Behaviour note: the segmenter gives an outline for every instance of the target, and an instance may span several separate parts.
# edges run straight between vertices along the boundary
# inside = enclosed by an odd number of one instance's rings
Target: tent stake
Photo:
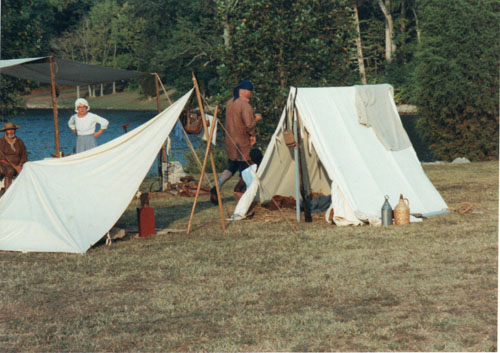
[[[60,144],[59,140],[58,119],[58,112],[56,100],[56,90],[55,81],[54,64],[54,60],[52,56],[49,57],[50,68],[51,88],[52,102],[53,110],[54,124],[55,140],[56,154],[56,158],[60,158]]]

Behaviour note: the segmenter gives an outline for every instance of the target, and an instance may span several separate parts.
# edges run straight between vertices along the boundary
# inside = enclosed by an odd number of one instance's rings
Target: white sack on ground
[[[191,94],[192,90],[155,117],[133,130],[107,143],[82,153],[63,158],[31,162],[25,164],[19,176],[0,200],[0,250],[58,252],[83,253],[109,231],[120,217],[129,204],[154,161],[162,145],[177,121],[179,116]]]

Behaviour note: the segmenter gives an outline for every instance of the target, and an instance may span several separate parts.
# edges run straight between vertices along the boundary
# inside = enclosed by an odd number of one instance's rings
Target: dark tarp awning
[[[53,57],[54,65],[55,83],[63,85],[85,85],[110,82],[134,78],[144,75],[148,75],[148,73],[110,68],[86,64]],[[37,58],[31,58],[4,60],[0,60],[0,73],[23,79],[46,83],[51,83],[50,68],[49,57],[39,57]]]

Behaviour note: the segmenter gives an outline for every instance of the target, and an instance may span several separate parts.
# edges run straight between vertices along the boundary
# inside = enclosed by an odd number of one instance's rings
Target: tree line
[[[448,160],[461,156],[474,160],[498,159],[498,124],[499,0],[189,0],[2,0],[1,59],[48,55],[112,67],[158,73],[163,81],[181,93],[192,87],[191,73],[195,72],[204,93],[211,104],[222,104],[231,96],[233,88],[242,78],[250,80],[255,84],[254,105],[266,118],[259,128],[261,137],[269,138],[278,120],[290,86],[342,86],[358,84],[390,83],[394,86],[396,102],[417,105],[419,113],[419,131],[429,144],[436,158]],[[3,76],[1,80],[0,96],[1,112],[15,113],[20,91],[30,88],[28,84]],[[153,80],[140,80],[130,83],[144,94],[154,95]]]

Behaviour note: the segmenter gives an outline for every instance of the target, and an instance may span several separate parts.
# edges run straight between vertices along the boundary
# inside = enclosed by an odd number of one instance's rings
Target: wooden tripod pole
[[[192,75],[193,83],[195,87],[196,94],[198,103],[200,110],[201,116],[206,138],[207,138],[207,146],[211,144],[212,138],[208,136],[208,132],[207,125],[205,117],[204,106],[203,104],[199,87],[197,80],[193,71]],[[218,179],[216,170],[215,165],[215,161],[213,155],[210,150],[209,156],[210,157],[215,186],[217,195],[220,215],[221,217],[222,227],[224,230],[226,229],[224,216],[221,199],[220,190],[218,183]],[[216,121],[217,111],[215,111],[214,117],[214,121],[212,124],[214,128],[216,125]]]
[[[54,60],[52,56],[50,56],[49,59],[50,68],[51,88],[52,102],[53,110],[54,124],[55,140],[56,154],[56,158],[60,158],[60,143],[59,139],[58,118],[58,112],[56,100],[56,90],[55,81],[54,64]]]
[[[208,158],[209,155],[211,151],[211,138],[213,137],[213,133],[215,129],[216,116],[215,114],[212,125],[210,129],[210,132],[209,136],[210,138],[207,144],[207,149],[206,149],[203,163],[195,197],[192,208],[186,233],[189,234],[191,230],[192,221],[194,214],[199,194],[201,187],[201,180],[203,179]],[[222,217],[223,225],[223,229],[225,229],[224,217]],[[216,108],[216,113],[217,111],[217,106]]]

